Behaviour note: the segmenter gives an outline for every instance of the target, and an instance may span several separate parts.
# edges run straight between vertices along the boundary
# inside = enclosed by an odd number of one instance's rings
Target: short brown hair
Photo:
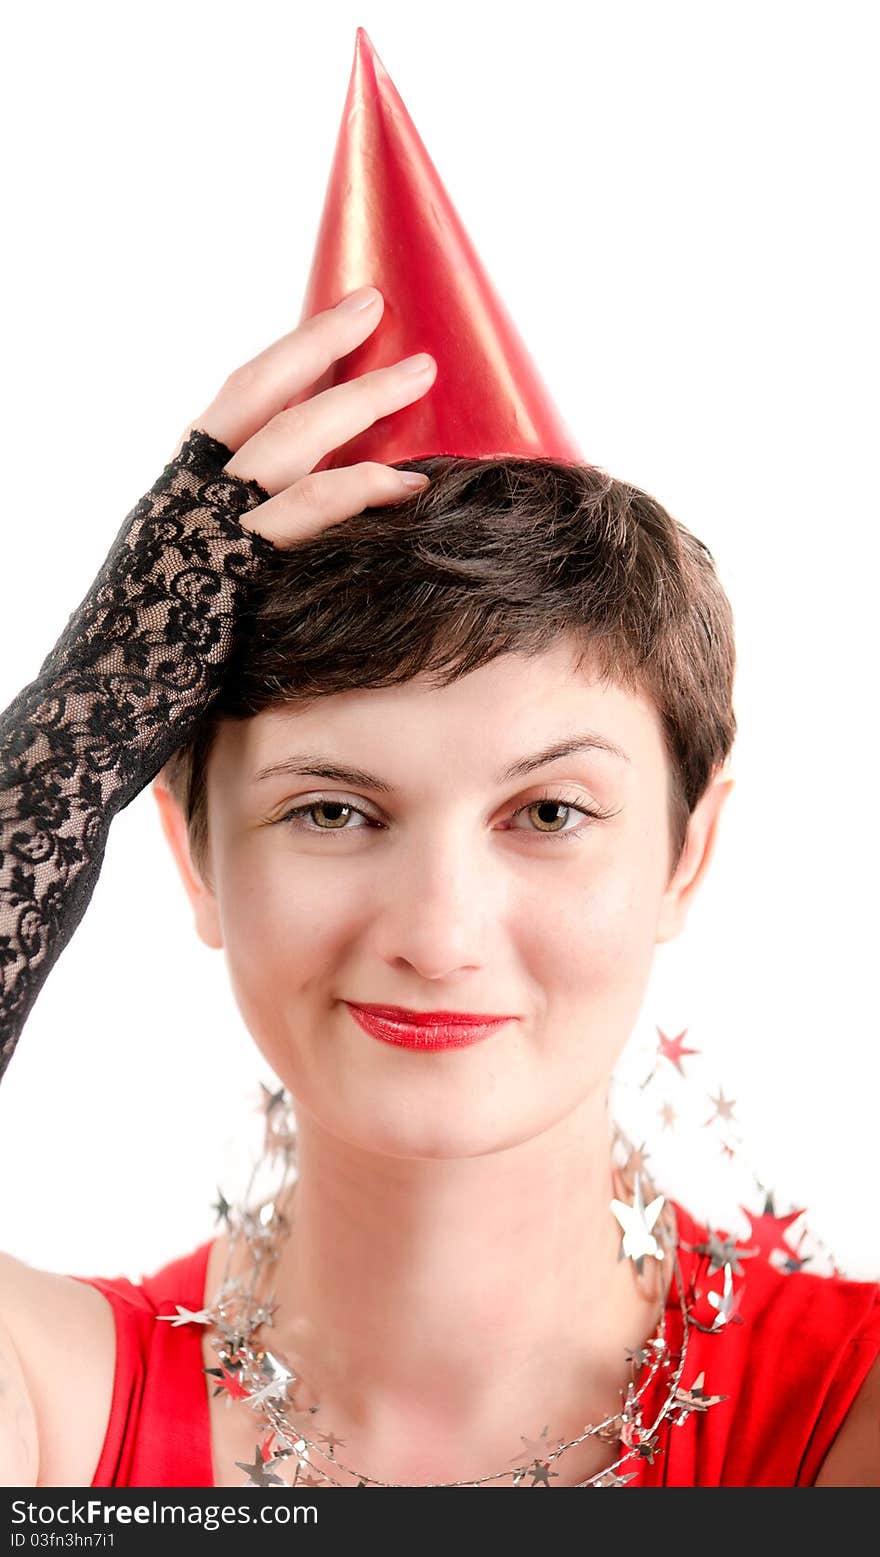
[[[600,677],[651,698],[660,715],[670,775],[670,876],[678,862],[691,813],[732,748],[737,728],[732,704],[735,652],[732,610],[708,548],[647,493],[594,467],[540,458],[434,456],[400,462],[431,477],[430,486],[398,504],[373,507],[277,552],[255,580],[240,614],[222,685],[188,739],[167,761],[162,775],[186,817],[194,864],[209,879],[206,789],[207,762],[220,720],[245,719],[285,702],[303,704],[340,691],[391,686],[424,675],[432,685],[445,685],[507,652],[539,654],[564,636],[579,642]]]

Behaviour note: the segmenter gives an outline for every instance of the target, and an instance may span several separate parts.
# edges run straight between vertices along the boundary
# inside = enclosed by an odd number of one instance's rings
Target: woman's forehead
[[[441,688],[421,676],[393,687],[363,688],[268,708],[247,720],[225,721],[218,733],[216,756],[230,776],[249,783],[268,782],[277,770],[315,772],[321,764],[360,767],[362,778],[419,773],[440,763],[443,773],[498,782],[526,776],[539,754],[552,748],[595,764],[604,772],[634,770],[662,759],[662,739],[657,711],[650,700],[575,664],[571,650],[558,648],[539,655],[506,654]]]

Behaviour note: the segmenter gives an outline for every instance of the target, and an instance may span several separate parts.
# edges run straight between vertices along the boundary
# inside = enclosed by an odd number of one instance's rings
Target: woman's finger
[[[360,345],[381,321],[385,301],[376,287],[363,287],[348,295],[333,307],[318,312],[232,372],[208,407],[191,422],[178,445],[175,455],[194,426],[204,429],[236,452],[287,405],[292,398],[316,382],[336,361]]]
[[[428,478],[414,472],[415,481],[406,481],[406,473],[376,462],[361,462],[354,465],[307,473],[297,482],[248,512],[241,521],[244,527],[255,531],[282,548],[316,534],[328,526],[357,514],[367,507],[391,504],[404,500],[428,484]]]
[[[425,352],[397,363],[367,372],[348,382],[331,387],[282,412],[244,444],[223,469],[243,479],[256,479],[273,495],[305,477],[324,456],[379,420],[427,393],[437,373],[437,362]]]

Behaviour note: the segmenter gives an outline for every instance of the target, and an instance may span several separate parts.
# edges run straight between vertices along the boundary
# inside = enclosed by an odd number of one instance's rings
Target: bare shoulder
[[[865,1379],[824,1460],[813,1485],[831,1487],[880,1487],[880,1356],[878,1356]]]
[[[67,1276],[34,1267],[0,1251],[0,1338],[11,1400],[12,1444],[4,1444],[0,1426],[0,1455],[7,1453],[8,1469],[0,1456],[0,1480],[20,1469],[33,1470],[33,1479],[5,1484],[44,1486],[90,1486],[100,1455],[111,1407],[116,1353],[115,1323],[110,1303],[96,1288]]]

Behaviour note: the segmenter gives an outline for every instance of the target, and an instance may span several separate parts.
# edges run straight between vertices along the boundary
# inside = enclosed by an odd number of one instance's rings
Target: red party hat
[[[420,399],[382,419],[324,457],[315,470],[373,459],[388,463],[440,454],[476,457],[537,456],[584,463],[504,305],[496,293],[400,97],[362,27],[357,29],[354,61],[301,316],[301,322],[363,285],[376,285],[384,296],[384,316],[368,338],[289,404],[414,353],[428,350],[439,364],[434,384]]]

